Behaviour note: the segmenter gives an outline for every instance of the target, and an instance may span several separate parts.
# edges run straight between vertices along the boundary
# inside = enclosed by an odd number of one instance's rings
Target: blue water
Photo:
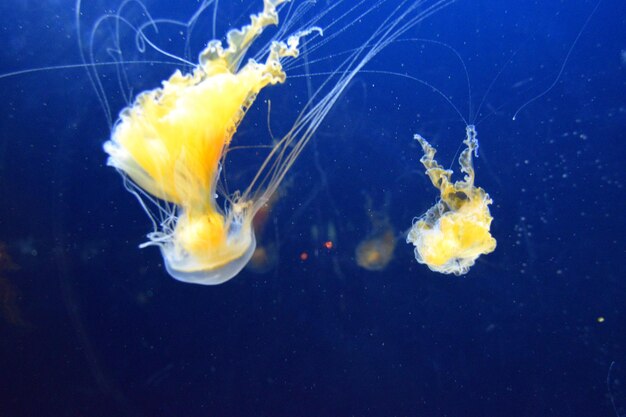
[[[619,0],[593,1],[494,2],[458,0],[416,26],[402,37],[434,40],[456,49],[467,69],[471,95],[462,62],[445,46],[417,40],[393,43],[357,75],[290,172],[261,239],[278,248],[278,262],[262,275],[246,270],[225,285],[208,287],[179,283],[166,275],[158,249],[138,249],[151,225],[135,199],[124,190],[120,176],[107,165],[102,147],[111,130],[85,68],[54,69],[0,78],[0,241],[4,242],[0,276],[0,412],[2,416],[580,416],[626,416],[626,216],[626,132],[626,18]],[[475,179],[494,199],[492,232],[499,246],[462,277],[440,275],[417,263],[401,233],[436,201],[437,193],[424,175],[413,133],[420,133],[438,148],[439,161],[454,168],[467,121],[477,125],[480,147]],[[0,3],[0,73],[49,66],[81,64],[72,2],[21,2]],[[309,72],[295,61],[287,84],[263,91],[238,132],[246,144],[269,143],[266,99],[272,99],[271,130],[277,135],[286,131],[298,107],[308,99],[307,79],[315,89],[335,62],[314,60],[359,44],[398,0],[365,17],[365,24],[344,32],[311,54]],[[125,66],[128,84],[119,86],[115,67],[103,67],[100,74],[113,117],[135,93],[156,86],[177,67],[153,51],[140,54],[129,33],[119,38],[130,58],[162,62]],[[383,271],[366,271],[355,264],[355,247],[371,230],[371,209],[388,218],[398,237],[393,259]],[[192,60],[211,34],[211,7],[192,36],[187,56],[177,30],[154,35],[161,44]],[[243,23],[262,3],[221,1],[216,34]],[[95,19],[120,7],[118,2],[84,1],[80,35],[87,51]],[[187,19],[199,5],[150,0],[145,4],[155,18]],[[113,28],[105,25],[93,37],[96,62],[110,58]],[[228,167],[245,178],[262,156],[249,152]],[[131,23],[143,20],[135,4],[126,13]],[[380,71],[409,74],[429,85]]]

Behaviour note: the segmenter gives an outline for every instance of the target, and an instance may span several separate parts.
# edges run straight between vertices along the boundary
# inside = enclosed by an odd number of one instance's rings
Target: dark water
[[[626,148],[626,24],[621,1],[604,0],[581,33],[597,2],[524,2],[457,1],[407,32],[402,39],[424,38],[447,44],[459,52],[470,76],[471,98],[462,64],[447,47],[417,40],[393,43],[355,78],[290,172],[261,240],[278,248],[278,263],[263,275],[246,270],[227,284],[211,288],[180,283],[167,276],[157,249],[137,249],[151,225],[134,198],[124,190],[119,175],[108,167],[101,147],[110,129],[84,68],[56,69],[0,79],[0,241],[4,241],[0,278],[0,416],[622,416],[626,414],[626,266],[625,170]],[[465,122],[477,124],[481,155],[476,161],[477,182],[494,199],[492,232],[499,244],[494,253],[484,257],[463,278],[436,274],[416,262],[402,234],[438,197],[419,165],[420,150],[411,138],[417,131],[437,146],[441,162],[451,165],[464,135]],[[0,72],[81,62],[72,2],[19,1],[0,4]],[[266,98],[272,98],[271,127],[276,135],[286,131],[294,113],[308,97],[307,80],[312,88],[319,86],[334,60],[314,61],[359,44],[391,8],[387,4],[310,55],[310,74],[295,61],[290,82],[264,91],[240,129],[241,140],[268,144]],[[355,264],[355,247],[371,230],[371,209],[387,217],[399,237],[393,259],[383,271],[366,271]],[[175,68],[165,63],[127,65],[128,85],[119,86],[115,68],[103,67],[100,73],[113,116],[124,106],[124,94],[154,87]],[[262,2],[220,2],[217,34],[242,23]],[[98,16],[118,9],[118,2],[84,2],[81,35],[87,51],[90,32]],[[198,4],[147,2],[154,18],[188,19]],[[105,24],[94,36],[95,61],[106,62],[115,28]],[[191,59],[211,36],[211,7],[190,41]],[[120,40],[131,59],[169,61],[153,51],[141,56],[127,29]],[[183,36],[166,30],[153,37],[184,57]],[[397,72],[421,79],[447,96],[466,121],[433,89],[413,80],[376,71]],[[128,23],[143,20],[137,4],[127,7]],[[230,172],[250,175],[248,164],[232,161]],[[516,110],[539,94],[515,119]],[[242,161],[259,161],[259,155],[247,154]]]

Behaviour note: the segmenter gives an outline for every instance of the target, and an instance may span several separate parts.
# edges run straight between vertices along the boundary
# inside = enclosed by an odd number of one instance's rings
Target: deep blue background
[[[419,41],[398,42],[379,55],[350,86],[292,170],[264,238],[279,245],[279,264],[265,275],[245,271],[228,283],[214,288],[183,284],[166,276],[157,249],[137,249],[150,225],[134,198],[124,191],[119,176],[106,165],[101,147],[110,131],[84,69],[56,69],[0,79],[0,238],[20,270],[0,272],[0,277],[20,294],[18,305],[25,323],[18,326],[0,319],[0,415],[12,416],[615,416],[609,387],[619,416],[626,414],[626,266],[625,170],[626,150],[626,24],[620,0],[604,0],[580,38],[554,88],[511,120],[518,107],[547,89],[558,75],[567,53],[596,4],[592,1],[460,1],[418,25],[402,38],[428,38],[455,47],[468,69],[472,93],[470,100],[462,65],[447,48]],[[456,167],[454,156],[464,136],[464,121],[440,96],[420,83],[371,71],[394,71],[420,78],[445,93],[468,121],[478,122],[480,157],[476,162],[477,182],[492,195],[493,232],[499,247],[461,278],[439,275],[418,264],[400,234],[437,199],[419,164],[420,151],[411,138],[417,131],[438,147],[440,162]],[[72,2],[20,1],[0,4],[0,73],[45,66],[80,63]],[[305,69],[295,63],[289,83],[266,91],[240,128],[241,140],[268,143],[265,99],[272,98],[272,128],[277,134],[289,127],[289,104],[307,99]],[[400,236],[393,260],[383,272],[368,272],[357,267],[353,251],[370,229],[367,199],[376,210],[386,214]],[[126,68],[135,91],[152,87],[172,72],[172,65],[148,64]],[[313,74],[331,70],[333,60],[316,62],[312,59],[354,46],[366,30],[349,31],[311,56]],[[242,23],[260,2],[222,2],[217,33]],[[198,5],[148,1],[147,5],[155,17],[187,18]],[[95,19],[119,4],[85,2],[82,37],[86,42]],[[114,117],[124,103],[111,69],[103,71]],[[105,27],[95,38],[97,58],[103,59],[112,32]],[[208,36],[195,31],[191,48],[197,53]],[[132,38],[122,38],[127,51],[138,56]],[[485,97],[480,115],[469,116],[468,102],[476,109]],[[382,8],[369,21],[379,23],[388,9]],[[322,244],[333,237],[335,247],[329,251]],[[324,79],[319,75],[311,77],[314,87]],[[136,10],[129,10],[130,19],[141,19]],[[310,255],[306,262],[298,259],[303,250]]]

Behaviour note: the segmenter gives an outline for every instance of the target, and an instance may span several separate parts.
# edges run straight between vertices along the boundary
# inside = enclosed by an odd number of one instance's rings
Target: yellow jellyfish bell
[[[493,202],[488,194],[481,188],[474,185],[475,175],[472,158],[477,154],[478,146],[477,135],[474,125],[466,127],[466,138],[463,142],[466,146],[459,158],[460,167],[465,176],[462,181],[451,182],[452,171],[444,169],[434,158],[436,151],[421,135],[414,135],[422,147],[424,154],[420,161],[424,166],[432,183],[440,192],[440,200],[421,217],[415,220],[407,236],[407,243],[412,243],[415,247],[415,257],[418,262],[427,265],[432,271],[448,274],[461,275],[467,273],[479,256],[493,252],[496,247],[496,241],[489,232],[492,219],[488,206]]]
[[[287,42],[272,41],[267,59],[262,64],[252,59],[240,67],[241,60],[256,37],[260,35],[265,27],[279,22],[276,7],[287,0],[265,0],[263,11],[251,17],[251,23],[240,30],[233,30],[227,34],[228,46],[225,50],[220,41],[211,41],[200,55],[199,64],[189,75],[177,71],[159,88],[141,93],[132,105],[123,110],[104,149],[109,155],[108,164],[116,168],[131,179],[130,189],[138,195],[151,196],[174,205],[174,209],[165,211],[159,228],[149,235],[150,241],[143,246],[153,244],[160,246],[167,270],[173,277],[181,281],[208,284],[219,284],[233,277],[245,266],[255,250],[255,239],[251,224],[252,217],[265,200],[250,201],[243,195],[233,199],[230,209],[225,214],[216,203],[216,190],[222,159],[240,122],[257,95],[265,86],[284,82],[286,77],[281,65],[281,58],[297,56],[299,39],[318,28],[302,32],[288,38]]]

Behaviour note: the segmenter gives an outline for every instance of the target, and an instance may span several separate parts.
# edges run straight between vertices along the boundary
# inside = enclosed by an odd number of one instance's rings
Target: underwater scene
[[[334,416],[563,417],[626,417],[626,26],[625,6],[618,0],[537,1],[403,0],[11,0],[0,3],[0,378],[0,416],[202,416],[231,417]]]

